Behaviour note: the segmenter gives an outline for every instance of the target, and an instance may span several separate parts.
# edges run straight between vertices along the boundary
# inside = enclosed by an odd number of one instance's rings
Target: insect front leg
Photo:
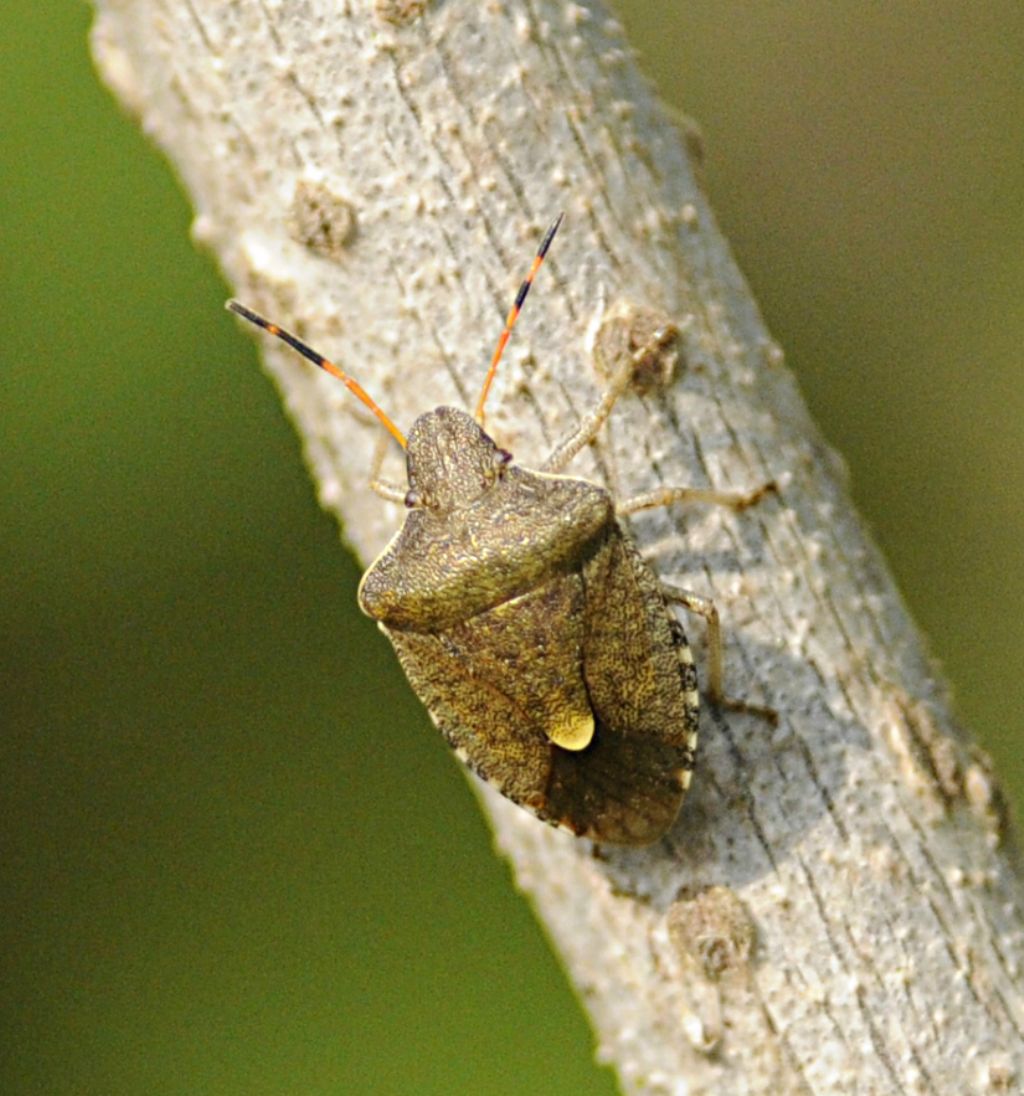
[[[408,493],[408,489],[383,481],[379,478],[384,459],[391,440],[388,434],[381,433],[374,451],[374,455],[369,474],[369,488],[384,499],[398,504],[404,504]]]
[[[778,713],[772,708],[725,696],[723,685],[724,667],[723,645],[720,618],[717,608],[712,599],[659,580],[662,594],[667,601],[683,606],[687,611],[703,617],[706,623],[708,658],[707,693],[710,701],[716,706],[756,715],[765,719],[773,725],[778,725]]]
[[[621,361],[597,404],[583,417],[570,435],[560,442],[539,468],[545,472],[557,472],[563,469],[577,453],[593,441],[604,424],[619,398],[631,384],[638,365],[662,336],[660,331],[654,334],[653,339]],[[596,346],[595,355],[604,364],[604,357]]]

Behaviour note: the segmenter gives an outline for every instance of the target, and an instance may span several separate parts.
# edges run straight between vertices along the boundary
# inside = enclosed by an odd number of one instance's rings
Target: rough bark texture
[[[695,786],[670,837],[645,851],[602,850],[547,828],[485,791],[497,834],[591,1011],[602,1048],[629,1092],[718,1093],[985,1092],[1024,1085],[1021,885],[996,787],[985,763],[950,720],[942,689],[882,562],[850,507],[840,462],[823,445],[717,229],[699,182],[698,143],[670,126],[636,70],[619,27],[600,4],[534,0],[215,2],[211,0],[99,0],[93,45],[101,72],[175,164],[196,204],[195,238],[215,252],[242,299],[291,324],[357,374],[404,425],[437,402],[471,403],[516,283],[545,223],[561,208],[568,217],[498,381],[488,425],[527,464],[540,459],[600,390],[591,347],[601,318],[616,305],[641,326],[647,310],[679,327],[678,361],[621,402],[600,446],[578,457],[575,468],[629,494],[671,482],[736,489],[777,479],[782,492],[744,515],[697,507],[638,515],[633,527],[661,576],[716,598],[726,627],[728,691],[774,705],[783,715],[777,731],[755,718],[705,714]],[[304,441],[321,497],[365,562],[380,549],[402,516],[365,489],[379,431],[340,386],[269,345],[266,358]],[[401,481],[400,461],[390,457],[384,475]]]

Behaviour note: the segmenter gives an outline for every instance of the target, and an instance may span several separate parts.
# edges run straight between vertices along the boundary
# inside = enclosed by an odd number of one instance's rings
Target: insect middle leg
[[[617,504],[616,511],[620,516],[632,514],[642,510],[660,507],[682,502],[698,502],[725,506],[736,511],[741,511],[759,502],[767,495],[777,490],[775,481],[769,481],[748,492],[724,492],[711,489],[688,487],[664,487],[640,494]]]

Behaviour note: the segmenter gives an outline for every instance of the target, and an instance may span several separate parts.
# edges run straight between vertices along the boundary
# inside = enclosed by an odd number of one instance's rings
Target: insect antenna
[[[296,336],[235,300],[231,299],[226,304],[226,308],[251,323],[283,341],[308,360],[339,380],[374,414],[402,448],[406,449],[406,439],[394,423],[356,381],[338,366],[317,352]]]
[[[475,411],[475,420],[482,425],[484,420],[484,407],[501,358],[511,333],[533,281],[545,257],[555,235],[564,217],[564,213],[560,213],[546,232],[528,273],[521,285],[506,319],[504,328],[500,337],[490,364]]]

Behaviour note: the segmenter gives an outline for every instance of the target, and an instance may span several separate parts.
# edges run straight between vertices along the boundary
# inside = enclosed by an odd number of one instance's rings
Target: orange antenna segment
[[[514,325],[518,317],[530,288],[565,214],[561,212],[548,229],[537,252],[529,271],[521,285],[506,319],[504,329],[500,337],[489,367],[475,411],[475,420],[482,425],[484,420],[484,407],[500,361]]]
[[[283,341],[307,359],[344,383],[355,396],[371,410],[402,448],[406,449],[406,439],[392,421],[356,381],[345,373],[342,369],[310,347],[296,336],[233,299],[226,302],[226,308]]]

